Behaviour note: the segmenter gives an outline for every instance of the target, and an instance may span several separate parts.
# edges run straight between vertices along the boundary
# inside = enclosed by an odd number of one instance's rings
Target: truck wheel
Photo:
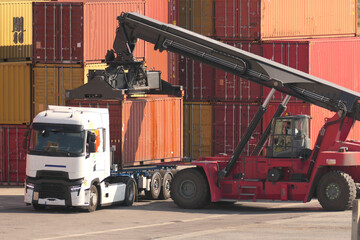
[[[161,188],[161,174],[158,172],[154,172],[151,178],[150,191],[146,192],[146,196],[148,199],[152,199],[154,200],[158,199],[160,194]]]
[[[161,189],[160,195],[160,199],[161,199],[165,200],[170,198],[170,184],[172,179],[172,175],[168,172],[166,172],[163,178]]]
[[[32,204],[34,209],[37,210],[43,210],[47,207],[45,205],[35,204],[36,203]]]
[[[190,169],[185,169],[178,172],[175,176],[171,183],[171,197],[178,206],[189,209],[202,208],[209,204],[210,200],[210,193],[208,183],[205,175],[199,170],[195,168],[188,168]]]
[[[135,180],[133,178],[129,178],[126,184],[125,195],[124,205],[127,206],[132,206],[135,200],[136,192],[136,187]]]
[[[93,212],[97,209],[98,203],[98,190],[96,186],[94,185],[93,184],[90,188],[90,196],[88,210],[89,212]]]
[[[327,173],[321,178],[319,183],[317,187],[317,194],[318,200],[321,205],[325,210],[336,211],[341,211],[346,210],[352,207],[352,203],[356,196],[356,187],[354,181],[350,175],[346,173],[339,171],[333,171]]]

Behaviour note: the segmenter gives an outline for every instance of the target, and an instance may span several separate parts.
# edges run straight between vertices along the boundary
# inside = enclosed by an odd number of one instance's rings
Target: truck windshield
[[[80,156],[84,154],[85,144],[85,131],[78,126],[51,126],[34,125],[31,132],[29,151],[30,154],[44,155],[55,156]]]

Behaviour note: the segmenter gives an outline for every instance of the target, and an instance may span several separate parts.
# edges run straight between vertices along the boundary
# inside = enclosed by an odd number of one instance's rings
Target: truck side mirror
[[[89,152],[91,153],[95,153],[96,151],[96,134],[91,132],[90,134],[89,145]]]

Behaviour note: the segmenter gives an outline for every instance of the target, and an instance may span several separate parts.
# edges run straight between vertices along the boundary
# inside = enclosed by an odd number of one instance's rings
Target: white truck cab
[[[127,205],[132,205],[135,199],[136,185],[134,180],[129,176],[111,176],[110,171],[111,160],[110,153],[110,147],[109,116],[108,109],[58,106],[49,106],[49,109],[38,114],[33,121],[26,144],[27,148],[26,178],[24,201],[28,204],[32,204],[35,209],[41,209],[49,205],[84,207],[93,212],[97,207],[122,202]]]

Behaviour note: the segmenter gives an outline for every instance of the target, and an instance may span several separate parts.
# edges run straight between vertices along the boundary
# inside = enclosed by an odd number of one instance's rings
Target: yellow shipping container
[[[0,63],[0,124],[29,124],[32,118],[31,113],[31,62],[17,62],[15,63]]]
[[[107,64],[105,63],[95,63],[93,64],[86,64],[85,68],[84,69],[84,83],[87,83],[88,81],[88,76],[89,70],[104,70],[107,66]]]
[[[1,31],[0,38],[0,61],[29,60],[32,56],[32,1],[0,1],[0,27]]]
[[[35,64],[33,68],[33,79],[34,83],[33,88],[33,111],[35,116],[40,112],[46,110],[48,105],[65,105],[65,91],[73,89],[78,87],[84,84],[87,80],[87,75],[89,70],[104,69],[106,66],[106,64],[89,64],[84,67],[82,64]]]
[[[214,35],[214,9],[213,0],[179,0],[179,26],[198,33],[210,37]]]
[[[201,156],[212,156],[212,105],[209,103],[193,103],[185,102],[184,105],[184,156],[189,157],[196,159]]]

